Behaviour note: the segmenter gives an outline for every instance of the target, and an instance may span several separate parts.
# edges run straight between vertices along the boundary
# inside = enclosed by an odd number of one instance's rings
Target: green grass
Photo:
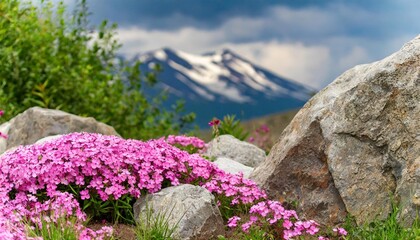
[[[238,239],[243,240],[275,240],[275,238],[273,235],[269,234],[263,230],[253,227],[251,227],[248,233],[243,233],[241,232],[234,235],[232,237],[228,238],[224,236],[218,236],[218,240],[234,240]]]
[[[41,226],[35,226],[31,225],[27,222],[25,222],[27,234],[30,237],[41,237],[45,240],[55,240],[59,239],[64,240],[78,240],[79,236],[79,232],[76,228],[76,224],[77,220],[76,217],[71,218],[61,217],[55,222],[47,221],[44,216],[42,219]]]
[[[137,222],[135,230],[136,234],[138,240],[170,240],[174,239],[172,236],[176,229],[179,222],[174,226],[171,226],[168,219],[169,215],[173,212],[173,208],[168,211],[159,212],[155,213],[154,212],[153,208],[146,204],[146,210],[144,216],[139,218]]]
[[[371,223],[360,226],[356,226],[353,218],[348,218],[344,227],[348,231],[348,235],[346,239],[350,240],[420,240],[420,221],[419,217],[416,218],[411,227],[405,228],[398,223],[397,218],[399,213],[399,209],[394,206],[392,211],[387,219],[383,220],[376,220]]]

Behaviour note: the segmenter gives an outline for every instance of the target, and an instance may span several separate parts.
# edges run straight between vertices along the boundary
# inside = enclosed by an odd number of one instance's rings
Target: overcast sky
[[[97,25],[103,18],[119,24],[119,37],[124,46],[120,51],[128,56],[164,47],[168,47],[189,52],[199,54],[224,48],[228,48],[257,64],[283,76],[319,89],[325,86],[346,70],[358,64],[367,63],[381,59],[401,48],[403,44],[420,34],[420,0],[414,0],[275,0],[120,0],[88,0],[92,23]],[[69,5],[73,4],[75,0],[65,0]]]

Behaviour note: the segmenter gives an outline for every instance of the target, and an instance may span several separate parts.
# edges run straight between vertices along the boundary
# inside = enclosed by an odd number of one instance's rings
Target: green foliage
[[[172,235],[176,229],[179,222],[174,226],[171,226],[168,219],[169,215],[173,212],[174,207],[169,211],[165,211],[154,214],[153,206],[146,205],[145,216],[140,216],[137,223],[135,231],[138,240],[169,240],[173,239]]]
[[[268,233],[267,231],[261,228],[253,226],[248,230],[250,231],[246,233],[239,230],[235,233],[235,235],[230,238],[223,236],[218,236],[218,240],[238,239],[245,240],[272,240],[276,239],[273,234]]]
[[[115,199],[111,196],[104,202],[97,193],[91,193],[89,198],[82,200],[80,193],[83,189],[73,183],[68,185],[59,185],[58,189],[64,192],[68,192],[73,194],[78,201],[82,210],[88,215],[90,219],[97,220],[106,220],[113,223],[122,223],[133,224],[135,223],[134,218],[133,209],[132,207],[136,199],[127,194],[122,195],[119,199]],[[46,193],[44,192],[37,195],[38,199],[46,198]],[[142,194],[146,194],[143,191]]]
[[[365,240],[402,240],[400,239],[409,240],[420,240],[420,220],[418,216],[410,228],[405,228],[398,223],[397,217],[399,214],[399,209],[394,205],[390,214],[387,219],[383,220],[376,220],[369,224],[365,224],[361,226],[357,226],[355,223],[354,218],[350,217],[347,220],[344,227],[348,232],[348,236],[344,239]]]
[[[214,194],[215,198],[215,200],[218,204],[218,207],[222,217],[225,222],[227,222],[229,218],[233,217],[234,216],[240,216],[249,212],[251,205],[252,204],[245,204],[241,203],[233,205],[231,203],[234,198],[233,197],[229,197],[222,194]]]
[[[229,134],[242,141],[246,139],[249,135],[250,133],[244,129],[240,122],[240,120],[235,120],[235,115],[226,115],[217,127],[218,129],[218,134],[220,135]],[[217,137],[214,135],[215,131],[213,131],[213,137]]]
[[[142,91],[146,84],[153,86],[156,82],[156,72],[147,73],[143,79],[139,70],[140,61],[129,62],[120,59],[116,54],[121,45],[115,38],[116,25],[103,21],[101,25],[95,29],[90,28],[87,18],[89,14],[84,0],[77,4],[73,14],[69,15],[65,5],[61,2],[55,5],[49,0],[42,1],[39,7],[33,5],[29,2],[24,2],[17,0],[5,0],[0,2],[0,105],[5,111],[5,118],[1,121],[6,121],[17,114],[33,106],[57,109],[83,116],[91,116],[114,127],[124,137],[129,138],[146,139],[171,134],[176,134],[194,120],[194,114],[181,115],[184,105],[180,102],[174,104],[171,110],[162,110],[162,103],[165,99],[165,94],[148,99]]]

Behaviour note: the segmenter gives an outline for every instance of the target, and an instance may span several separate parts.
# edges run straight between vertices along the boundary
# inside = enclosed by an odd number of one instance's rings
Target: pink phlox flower
[[[248,233],[249,230],[253,223],[254,222],[248,221],[250,222],[247,222],[241,225],[242,231]]]
[[[85,190],[80,191],[80,195],[82,200],[85,200],[90,198],[89,191],[85,189]]]
[[[289,229],[293,226],[293,224],[290,220],[286,219],[287,220],[284,220],[282,225],[283,225],[284,228]]]
[[[329,238],[328,237],[320,236],[319,235],[318,240],[329,240]]]
[[[338,235],[346,236],[348,234],[346,230],[343,228],[339,228],[341,227],[337,228],[332,229],[334,230],[332,231],[337,232]]]
[[[237,216],[232,216],[234,217],[229,218],[227,225],[230,228],[236,227],[237,226],[237,222],[241,220],[241,218]]]

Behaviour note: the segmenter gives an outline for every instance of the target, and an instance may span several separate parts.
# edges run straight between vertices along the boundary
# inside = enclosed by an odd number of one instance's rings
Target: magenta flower
[[[216,118],[215,118],[207,124],[209,124],[209,126],[218,126],[220,124],[220,120]]]
[[[206,145],[204,141],[196,137],[192,137],[183,135],[184,136],[179,136],[169,135],[166,139],[167,142],[172,145],[178,144],[182,146],[192,146],[199,149],[203,149]]]
[[[332,230],[338,234],[338,235],[345,236],[348,234],[346,230],[343,228],[335,228]]]
[[[236,227],[237,225],[237,223],[240,219],[241,221],[241,218],[237,216],[235,216],[231,217],[228,221],[227,226],[230,228]]]
[[[285,229],[290,229],[293,225],[293,224],[290,220],[286,219],[285,221],[284,219],[283,226]]]
[[[328,237],[320,236],[319,235],[318,240],[329,240],[329,238]]]
[[[7,138],[9,137],[7,135],[2,133],[1,131],[0,133],[0,138],[8,139]]]

